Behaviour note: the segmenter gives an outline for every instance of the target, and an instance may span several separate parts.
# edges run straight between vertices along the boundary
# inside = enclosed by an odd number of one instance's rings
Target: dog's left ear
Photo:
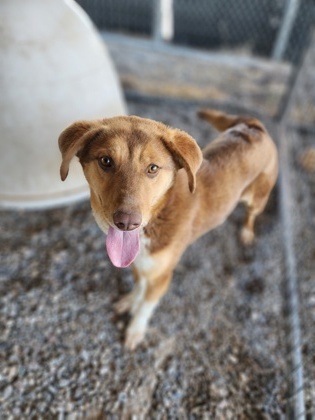
[[[63,182],[68,175],[70,162],[74,156],[78,154],[79,152],[89,140],[99,132],[99,128],[96,128],[96,121],[79,121],[72,124],[63,131],[60,135],[58,140],[59,148],[61,152],[62,156],[62,163],[60,169],[60,175]]]
[[[194,193],[196,186],[196,174],[201,165],[203,158],[201,150],[197,143],[190,135],[183,131],[176,129],[166,138],[164,136],[162,140],[166,147],[172,155],[175,162],[179,168],[183,168],[186,170],[188,177],[188,182],[190,191]]]

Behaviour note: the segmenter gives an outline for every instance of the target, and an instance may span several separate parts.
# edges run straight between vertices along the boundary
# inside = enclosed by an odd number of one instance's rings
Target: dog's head
[[[139,227],[144,226],[148,223],[153,212],[159,205],[165,194],[173,184],[178,170],[182,168],[186,171],[188,186],[191,192],[195,191],[196,181],[196,173],[200,166],[202,159],[201,151],[194,139],[185,132],[168,127],[161,123],[152,120],[135,117],[114,117],[101,120],[76,122],[64,130],[59,137],[59,145],[62,155],[62,162],[60,170],[61,179],[65,180],[67,176],[71,159],[76,155],[79,159],[91,190],[91,204],[96,221],[102,230],[108,234],[107,242],[113,242],[116,248],[123,247],[122,242],[131,241],[134,247],[138,246],[134,238],[138,235]],[[125,257],[129,261],[130,255]],[[120,252],[115,248],[115,253]]]

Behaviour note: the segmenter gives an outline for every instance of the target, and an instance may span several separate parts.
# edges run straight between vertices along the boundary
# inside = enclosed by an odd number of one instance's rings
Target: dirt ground
[[[96,225],[87,202],[47,211],[1,211],[0,331],[0,418],[91,419],[201,419],[286,419],[289,396],[287,362],[287,340],[285,326],[283,287],[285,271],[277,186],[265,211],[257,221],[257,242],[251,250],[245,250],[238,241],[238,232],[244,216],[244,208],[238,207],[224,225],[207,234],[189,248],[178,265],[169,291],[155,312],[145,341],[133,354],[123,348],[123,337],[127,318],[114,316],[113,303],[133,286],[130,269],[118,270],[112,266],[106,254],[104,236]],[[315,182],[311,159],[305,167],[305,155],[314,145],[312,137],[292,132],[291,176],[294,193],[295,240],[300,288],[307,410],[311,412],[315,386],[315,347],[314,340],[315,320],[315,288],[314,283],[315,261]],[[128,100],[129,113],[159,120],[187,131],[203,146],[215,135],[207,123],[197,120],[196,105],[165,100],[158,102]]]

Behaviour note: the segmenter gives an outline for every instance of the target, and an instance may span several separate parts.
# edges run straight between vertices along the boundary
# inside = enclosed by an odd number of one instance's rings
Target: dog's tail
[[[217,130],[222,131],[226,130],[238,124],[244,123],[250,128],[254,128],[261,131],[266,132],[264,125],[258,120],[256,118],[244,116],[238,116],[225,113],[214,109],[205,108],[198,111],[198,115],[200,118],[205,120],[212,124]]]

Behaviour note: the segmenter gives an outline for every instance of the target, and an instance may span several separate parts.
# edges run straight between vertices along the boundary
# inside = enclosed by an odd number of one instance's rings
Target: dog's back
[[[224,204],[228,203],[233,207],[239,200],[247,203],[248,215],[242,233],[242,241],[247,244],[254,240],[253,226],[255,217],[262,212],[267,202],[270,193],[276,181],[278,173],[278,159],[276,147],[263,124],[255,118],[230,115],[213,109],[203,109],[198,112],[199,117],[209,122],[222,133],[203,150],[203,155],[206,161],[201,176],[203,185],[207,185],[207,172],[211,172],[213,183],[210,187],[211,195]],[[218,206],[221,212],[229,212],[229,207]],[[210,198],[207,204],[211,205]]]
[[[275,150],[274,144],[265,127],[260,121],[255,118],[244,116],[237,116],[224,113],[216,110],[208,109],[203,109],[198,112],[199,117],[205,120],[211,124],[219,131],[223,132],[203,150],[204,159],[211,160],[211,165],[219,165],[222,159],[225,163],[229,157],[230,165],[236,164],[239,166],[244,160],[247,165],[250,161],[254,164],[258,164],[260,172],[267,163],[268,165],[267,153],[264,153],[266,160],[262,154],[260,159],[255,158],[254,154],[259,153],[259,149],[268,147]],[[264,143],[263,147],[261,143]]]

